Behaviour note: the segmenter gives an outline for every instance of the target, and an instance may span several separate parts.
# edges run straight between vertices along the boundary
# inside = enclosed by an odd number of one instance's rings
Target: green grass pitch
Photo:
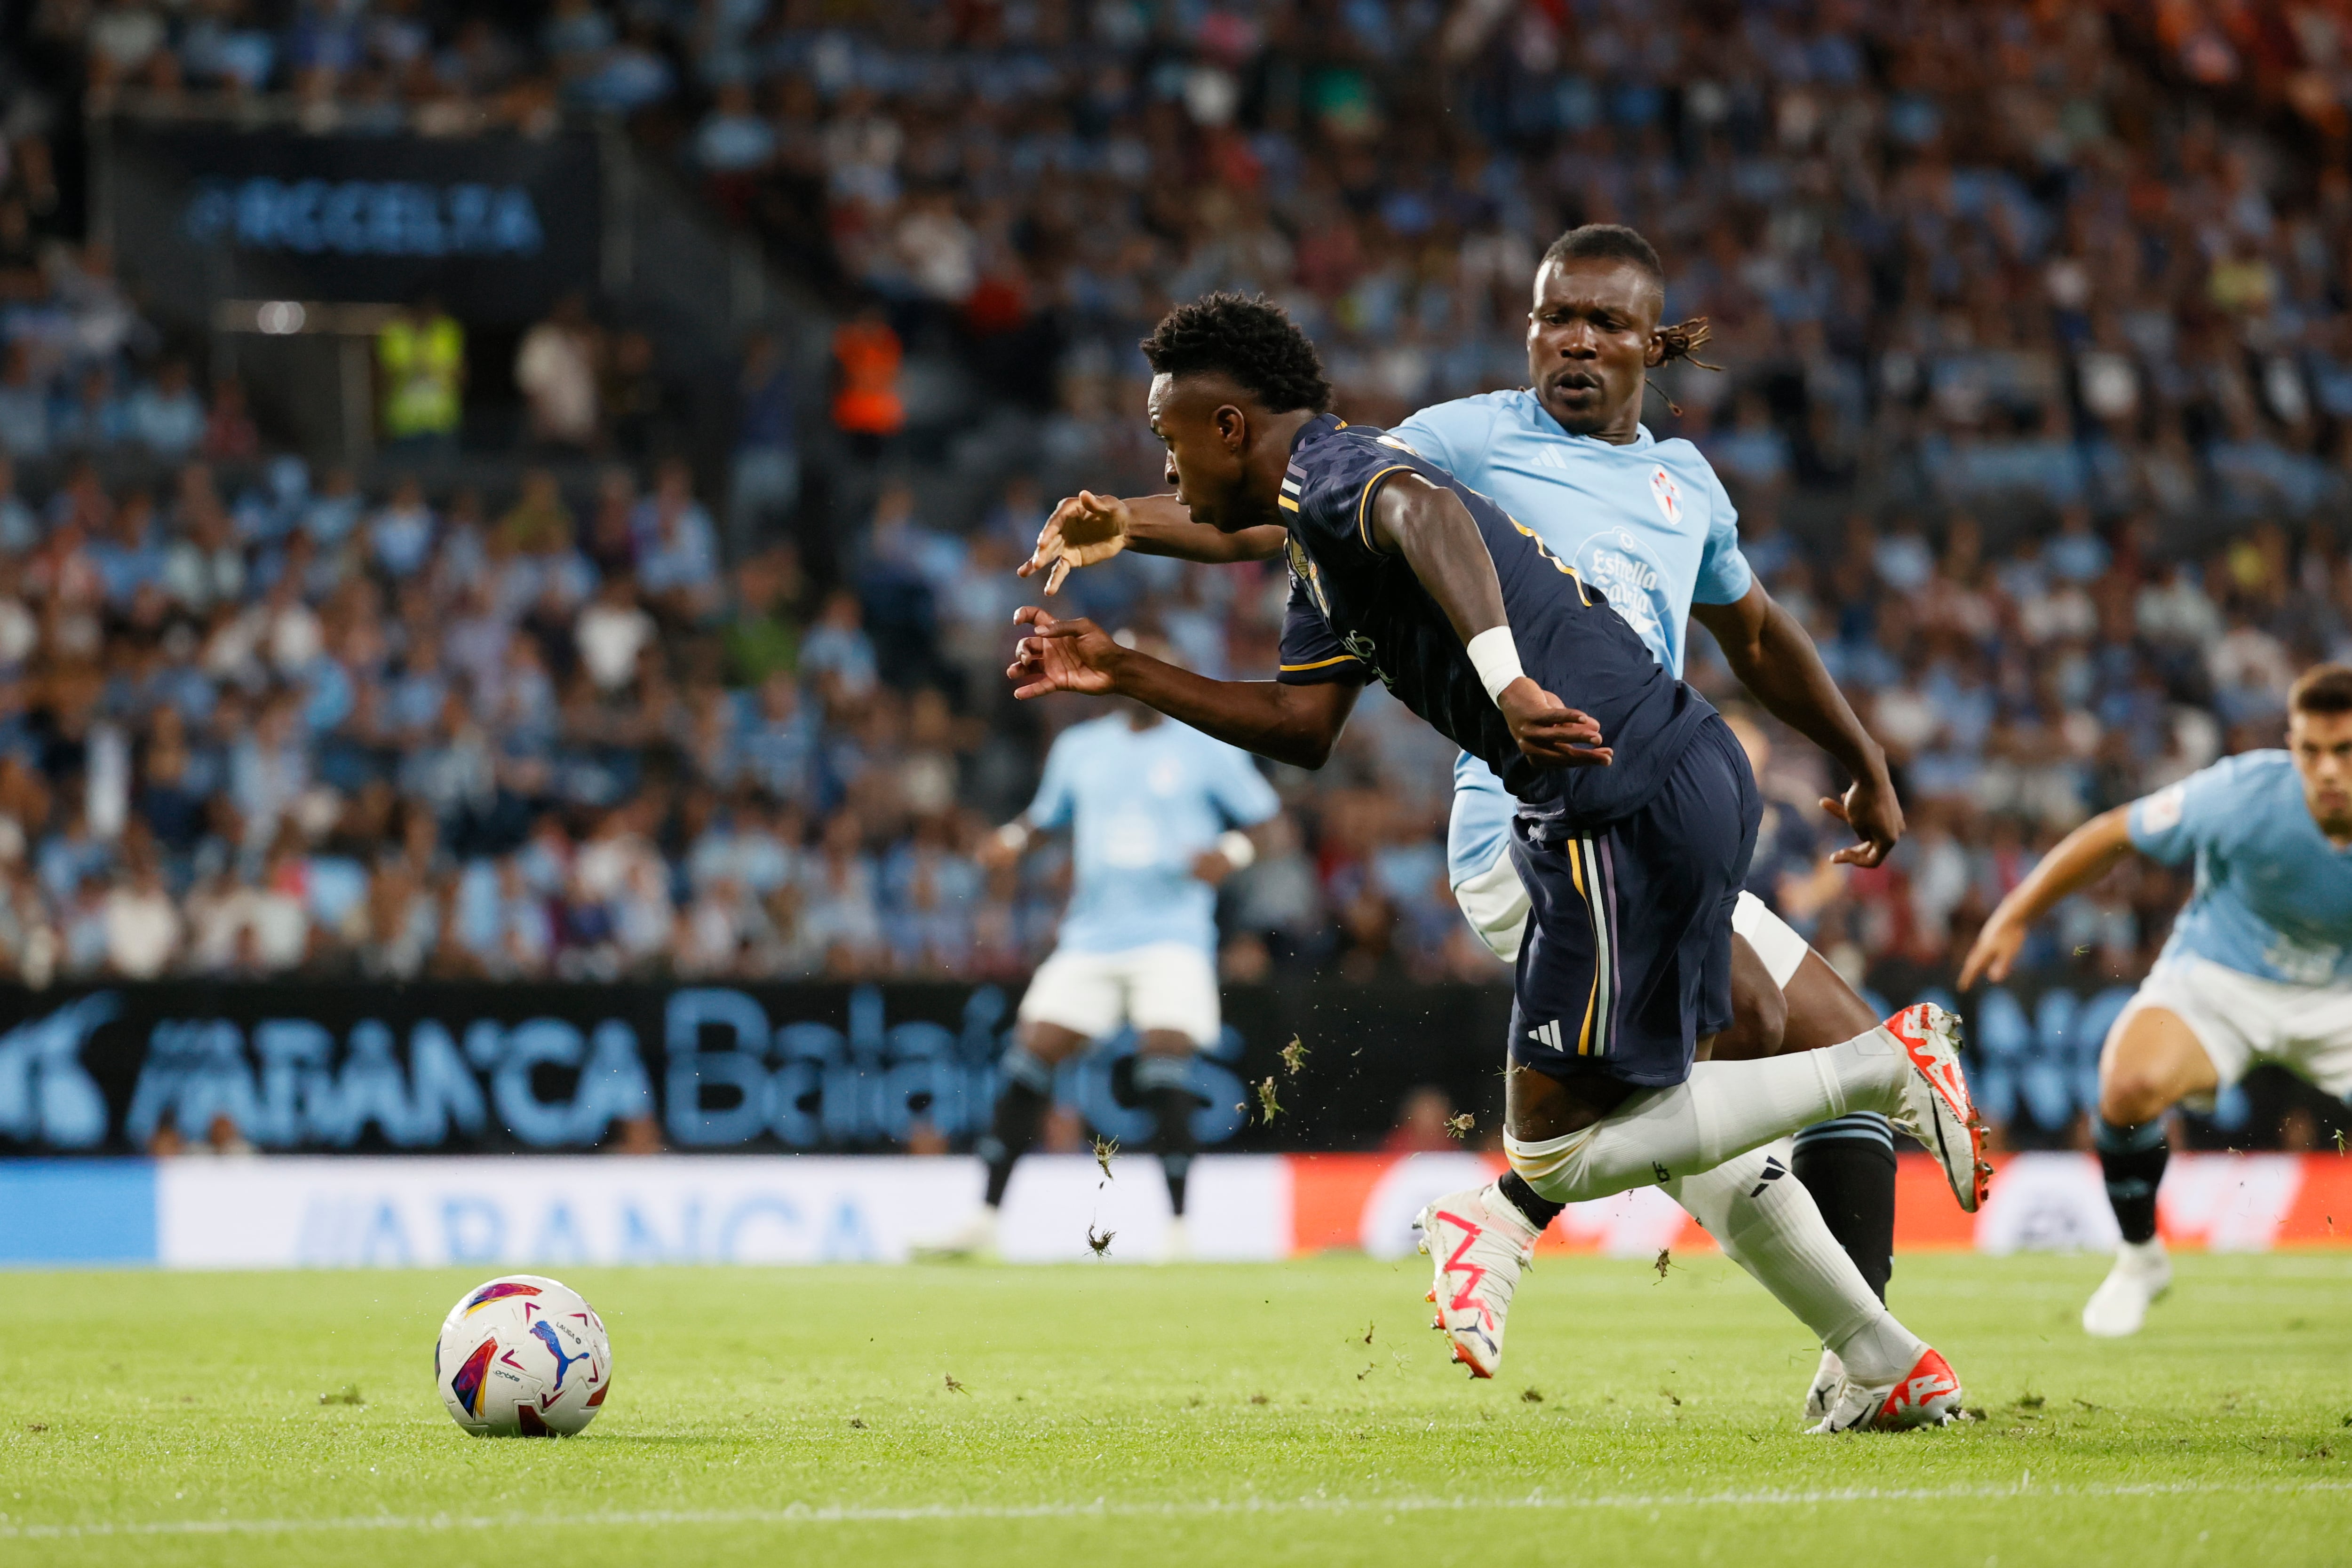
[[[438,1320],[472,1278],[446,1272],[0,1275],[0,1563],[30,1564],[610,1563],[1819,1563],[1826,1552],[1906,1563],[2311,1563],[2352,1562],[2352,1255],[2181,1258],[2177,1287],[2135,1342],[2090,1342],[2074,1322],[2103,1260],[1914,1255],[1898,1260],[1895,1306],[1952,1357],[1985,1420],[1930,1434],[1807,1438],[1793,1417],[1813,1351],[1761,1291],[1711,1255],[1659,1274],[1638,1261],[1549,1259],[1522,1287],[1502,1379],[1467,1382],[1426,1327],[1423,1265],[1337,1258],[1265,1267],[584,1271],[570,1276],[608,1319],[617,1363],[612,1401],[585,1437],[558,1443],[469,1439],[446,1418],[427,1372]],[[364,1403],[321,1403],[351,1385]]]

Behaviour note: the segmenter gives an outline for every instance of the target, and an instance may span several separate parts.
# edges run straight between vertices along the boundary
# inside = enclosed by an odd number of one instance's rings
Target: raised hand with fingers
[[[2007,979],[2030,929],[2029,924],[2000,911],[1983,925],[1964,960],[1958,981],[1958,988],[1965,992],[1981,979],[1997,983]]]
[[[1030,558],[1016,570],[1024,579],[1043,570],[1048,574],[1043,591],[1048,596],[1056,593],[1071,570],[1109,559],[1127,548],[1131,515],[1125,500],[1084,490],[1059,502],[1041,529]]]
[[[1102,695],[1114,691],[1113,668],[1128,653],[1093,621],[1082,618],[1057,620],[1040,606],[1024,606],[1015,612],[1015,622],[1030,627],[1030,633],[1020,638],[1006,676],[1015,683],[1014,697],[1024,700],[1059,691]]]
[[[1820,803],[1825,811],[1853,828],[1859,841],[1833,852],[1832,862],[1870,868],[1881,864],[1906,831],[1904,814],[1892,785],[1882,777],[1875,780],[1865,779],[1855,782],[1840,797],[1823,797]]]

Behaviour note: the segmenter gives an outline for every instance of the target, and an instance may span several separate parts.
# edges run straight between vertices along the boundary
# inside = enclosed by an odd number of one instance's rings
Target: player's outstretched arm
[[[2132,850],[2127,807],[2117,807],[2090,820],[2067,836],[2007,895],[1985,923],[1962,966],[1958,984],[1963,991],[1980,979],[2005,980],[2030,928],[2065,897],[2099,881]]]
[[[1498,629],[1507,643],[1509,630],[1499,580],[1475,521],[1455,494],[1409,472],[1396,475],[1381,486],[1372,504],[1372,538],[1375,549],[1402,556],[1477,661],[1474,639]],[[1608,765],[1614,758],[1590,716],[1570,708],[1522,673],[1505,684],[1490,685],[1489,691],[1523,754],[1541,768]],[[1511,653],[1507,664],[1516,671],[1517,653]]]
[[[1056,593],[1071,570],[1108,559],[1126,549],[1211,564],[1225,564],[1272,558],[1281,553],[1287,532],[1276,525],[1247,528],[1230,533],[1192,521],[1189,510],[1171,494],[1124,499],[1082,491],[1059,502],[1041,530],[1030,558],[1016,570],[1022,578],[1046,571],[1045,594]]]
[[[1884,751],[1867,732],[1826,669],[1808,632],[1757,581],[1740,600],[1727,605],[1693,604],[1691,612],[1715,637],[1734,674],[1769,711],[1822,747],[1854,780],[1843,798],[1823,798],[1822,808],[1852,827],[1859,841],[1833,853],[1834,862],[1869,866],[1880,864],[1905,831],[1904,816],[1885,765]]]
[[[1016,645],[1014,661],[1007,671],[1017,699],[1027,700],[1056,691],[1128,696],[1218,739],[1276,760],[1314,769],[1325,763],[1358,697],[1359,685],[1344,681],[1310,685],[1212,680],[1121,646],[1089,619],[1057,620],[1041,607],[1028,606],[1016,612],[1015,621],[1030,629]]]

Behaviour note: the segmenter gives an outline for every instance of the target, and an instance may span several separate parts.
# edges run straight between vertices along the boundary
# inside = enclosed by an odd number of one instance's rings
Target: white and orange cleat
[[[1815,1436],[1859,1430],[1895,1431],[1944,1425],[1962,1418],[1962,1385],[1947,1361],[1935,1349],[1926,1347],[1905,1376],[1888,1385],[1866,1385],[1844,1376],[1829,1400],[1823,1419],[1808,1430]]]
[[[1937,1157],[1963,1211],[1976,1213],[1986,1195],[1991,1167],[1983,1154],[1985,1130],[1973,1104],[1959,1061],[1960,1021],[1957,1016],[1932,1003],[1918,1003],[1888,1019],[1883,1026],[1903,1049],[1912,1071],[1904,1086],[1904,1108],[1888,1118],[1895,1126],[1912,1135]]]
[[[1454,1359],[1467,1367],[1474,1378],[1492,1378],[1502,1358],[1506,1317],[1521,1270],[1530,1262],[1537,1234],[1490,1184],[1444,1197],[1423,1208],[1415,1223],[1421,1233],[1419,1249],[1433,1260],[1435,1276],[1428,1298],[1438,1309],[1432,1327],[1445,1333],[1452,1342]]]

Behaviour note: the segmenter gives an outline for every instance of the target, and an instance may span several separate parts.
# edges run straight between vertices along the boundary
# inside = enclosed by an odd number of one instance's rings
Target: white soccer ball
[[[436,1384],[457,1425],[475,1436],[562,1436],[577,1434],[593,1419],[610,1390],[612,1362],[608,1335],[601,1320],[582,1296],[551,1278],[517,1274],[493,1279],[461,1296],[441,1326],[435,1354]]]

